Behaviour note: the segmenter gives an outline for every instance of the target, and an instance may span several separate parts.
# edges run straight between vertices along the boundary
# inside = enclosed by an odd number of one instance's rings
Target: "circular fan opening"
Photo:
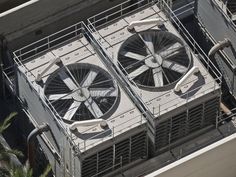
[[[45,89],[44,91],[46,96],[52,105],[61,117],[66,121],[75,121],[88,120],[98,118],[102,118],[106,119],[114,112],[118,105],[119,97],[119,90],[116,84],[108,72],[97,66],[89,64],[72,64],[65,67],[59,69],[54,72],[48,79],[45,84]]]
[[[140,88],[155,90],[156,89],[165,88],[175,83],[187,72],[189,68],[191,63],[189,55],[181,39],[169,32],[156,30],[150,30],[137,33],[128,38],[121,46],[118,55],[118,60],[120,64],[120,67],[123,72],[129,79],[134,81]]]

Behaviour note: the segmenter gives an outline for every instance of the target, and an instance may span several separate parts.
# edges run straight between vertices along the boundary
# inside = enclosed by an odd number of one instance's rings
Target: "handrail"
[[[46,37],[34,42],[19,49],[13,52],[16,58],[17,57],[19,61],[21,60],[22,62],[27,59],[32,58],[32,57],[48,50],[56,47],[69,40],[71,40],[81,35],[81,27],[83,22],[78,22],[80,23],[77,23],[68,27],[54,33]],[[25,55],[30,55],[25,58],[22,59],[22,57],[27,56]],[[68,39],[63,40],[61,39],[66,38]],[[40,49],[40,51],[36,51],[39,49]],[[70,36],[71,34],[72,36],[72,37]],[[58,43],[55,42],[59,41],[58,42]],[[57,44],[52,44],[55,43]],[[33,53],[35,54],[30,54]]]
[[[111,8],[100,13],[89,18],[88,21],[92,26],[97,27],[101,25],[96,26],[98,25],[95,24],[103,20],[106,20],[105,24],[103,21],[102,25],[106,25],[107,23],[117,19],[123,16],[130,14],[135,11],[138,11],[136,10],[146,7],[144,6],[149,6],[150,4],[154,4],[154,3],[159,1],[157,0],[143,0],[137,1],[137,2],[130,5],[130,0],[128,0],[124,2]],[[120,14],[121,15],[115,18],[109,19],[109,17],[111,17],[116,14]],[[118,9],[119,7],[119,10],[115,10],[113,9]],[[134,8],[135,6],[139,6],[135,8]],[[132,9],[133,8],[135,9]],[[114,11],[116,12],[113,12]],[[109,13],[110,12],[112,13]]]
[[[233,15],[226,5],[227,4],[224,4],[221,0],[217,2],[216,0],[212,0],[214,3],[222,13],[227,20],[231,22],[230,23],[236,32],[236,23],[233,22],[232,18],[230,18],[230,15],[232,17]],[[222,6],[220,6],[219,2],[222,3]],[[225,12],[223,8],[224,8],[224,6],[226,10]]]
[[[201,62],[207,66],[206,70],[213,72],[216,78],[222,78],[222,74],[221,73],[216,67],[206,54],[195,40],[184,26],[178,18],[174,13],[169,7],[164,0],[163,3],[168,10],[168,12],[166,12],[171,14],[169,16],[171,20],[178,28],[179,32],[181,31],[182,33],[186,38],[185,40],[187,40],[192,46],[194,51],[196,51],[204,56],[205,57],[201,59],[205,62]]]

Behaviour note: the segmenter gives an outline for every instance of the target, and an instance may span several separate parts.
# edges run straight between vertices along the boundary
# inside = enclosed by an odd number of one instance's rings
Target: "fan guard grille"
[[[129,79],[134,81],[141,88],[154,90],[160,88],[165,88],[171,85],[176,82],[187,72],[190,67],[191,63],[190,59],[189,54],[183,43],[181,39],[169,32],[156,30],[147,30],[133,35],[130,37],[122,44],[118,53],[118,60],[120,64],[120,67],[123,72]]]
[[[97,66],[90,64],[80,63],[82,64],[72,64],[57,70],[49,77],[45,84],[44,92],[47,97],[52,105],[61,117],[66,121],[75,121],[88,120],[96,118],[103,118],[105,119],[115,111],[118,105],[119,99],[119,90],[116,84],[108,72]]]

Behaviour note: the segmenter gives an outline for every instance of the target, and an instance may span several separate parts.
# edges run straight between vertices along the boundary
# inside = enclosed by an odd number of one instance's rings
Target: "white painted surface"
[[[236,177],[236,170],[235,166],[236,162],[236,134],[234,134],[217,142],[192,154],[181,159],[150,174],[144,177]]]

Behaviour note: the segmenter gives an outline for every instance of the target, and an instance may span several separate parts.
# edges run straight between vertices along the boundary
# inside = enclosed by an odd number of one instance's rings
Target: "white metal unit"
[[[207,67],[206,69],[194,52],[202,53],[204,55],[195,42],[189,35],[164,1],[141,0],[136,3],[125,2],[89,19],[89,28],[82,23],[76,24],[32,44],[14,52],[17,75],[17,94],[22,101],[23,105],[36,124],[48,123],[51,131],[44,134],[44,142],[40,140],[57,176],[102,176],[120,172],[146,160],[149,156],[153,156],[167,150],[176,144],[182,142],[182,137],[186,137],[190,134],[207,127],[215,127],[219,107],[221,78],[208,58],[201,60]],[[189,76],[186,82],[181,87],[181,93],[174,92],[175,84],[194,66],[199,67],[199,73]],[[140,26],[134,25],[135,33],[130,33],[126,28],[134,21],[143,22],[145,19],[147,23]],[[189,43],[193,45],[193,52],[183,39],[179,32],[189,37]],[[160,19],[164,24],[155,25],[156,20],[150,22],[148,19]],[[178,30],[173,27],[171,21],[176,23]],[[214,74],[215,79],[208,73],[209,69]]]
[[[50,127],[55,138],[47,134],[49,141],[56,146],[58,143],[57,154],[65,154],[62,156],[64,163],[58,162],[57,166],[61,166],[69,174],[77,174],[74,176],[89,176],[106,173],[115,169],[119,169],[127,164],[142,160],[147,156],[146,121],[140,111],[136,107],[117,82],[115,78],[103,64],[83,35],[84,24],[79,23],[22,49],[15,51],[15,61],[17,65],[18,85],[18,95],[25,104],[25,107],[37,123],[47,122]],[[94,162],[99,167],[90,169],[91,165],[86,164],[94,155],[98,156]],[[73,164],[69,164],[70,158],[74,158],[77,160]],[[122,147],[127,145],[128,150],[124,152]],[[50,153],[45,147],[45,152],[51,157]],[[50,158],[50,163],[54,164],[54,159]],[[77,164],[77,170],[72,168]],[[103,160],[103,158],[108,158],[108,160]],[[45,40],[47,42],[42,44]],[[106,152],[103,156],[103,152]]]
[[[220,87],[216,81],[220,81],[221,75],[201,49],[195,48],[197,44],[168,6],[165,1],[160,1],[156,2],[150,1],[140,1],[131,9],[136,9],[132,12],[127,12],[125,3],[120,6],[114,8],[90,18],[88,21],[89,27],[97,41],[109,56],[110,61],[115,65],[119,74],[130,83],[131,87],[143,104],[149,114],[145,114],[148,122],[148,134],[150,139],[153,144],[153,151],[159,153],[177,143],[180,143],[182,138],[205,127],[211,126],[215,126],[217,120],[216,119],[219,109]],[[181,86],[181,93],[177,93],[173,90],[176,84],[193,66],[199,67],[199,73],[193,75],[189,77],[187,82]],[[201,62],[195,52],[203,53],[205,59]],[[193,48],[192,51],[180,34],[184,35]],[[134,29],[131,34],[128,29],[131,23],[140,25],[131,25]],[[209,68],[215,73],[215,80],[209,73]],[[164,23],[161,25],[153,23],[160,20]],[[177,30],[172,26],[171,20],[177,26]],[[123,14],[119,18],[115,14]]]

